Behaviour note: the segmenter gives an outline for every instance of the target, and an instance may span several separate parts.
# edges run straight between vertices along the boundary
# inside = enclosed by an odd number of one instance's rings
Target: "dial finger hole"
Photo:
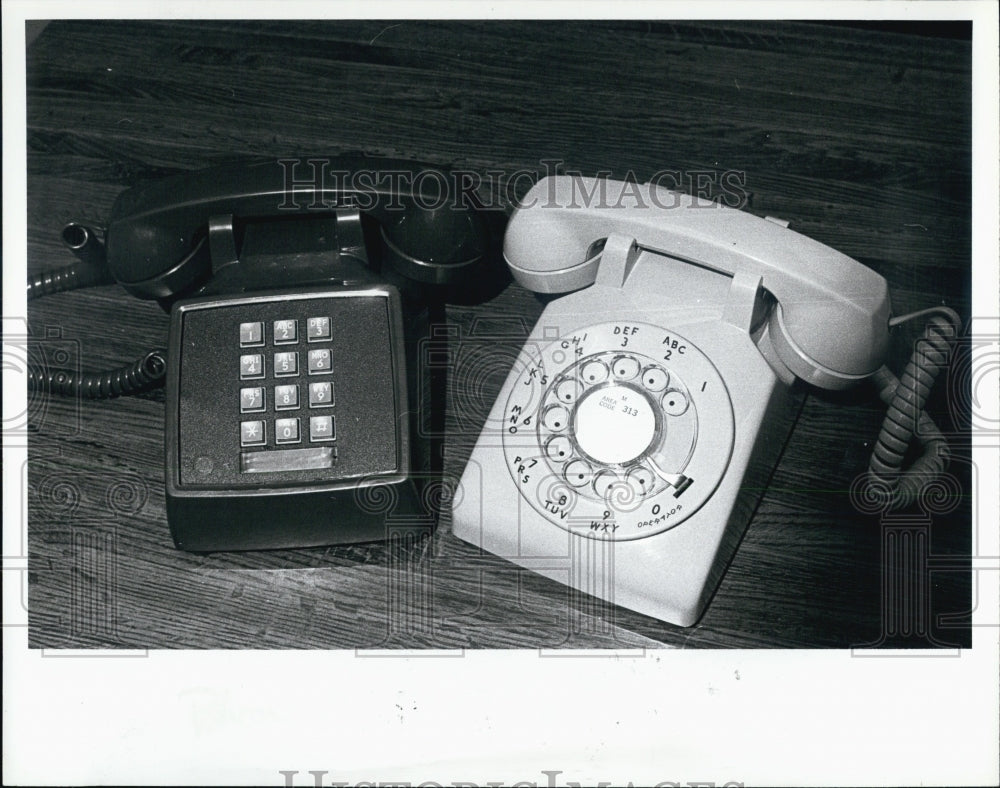
[[[555,436],[548,441],[545,446],[546,455],[551,460],[559,463],[568,461],[572,455],[572,446],[568,438],[561,436]]]
[[[565,429],[568,424],[569,418],[569,411],[564,407],[560,405],[555,405],[547,408],[543,415],[543,425],[550,430],[557,432]]]
[[[558,383],[555,390],[557,399],[562,403],[570,404],[576,401],[582,391],[583,386],[577,379],[569,378]]]
[[[598,384],[605,381],[609,374],[606,365],[599,361],[593,360],[585,363],[581,370],[581,375],[584,382],[589,385]]]
[[[612,361],[612,372],[617,380],[630,380],[638,375],[640,368],[639,361],[630,356],[619,356]]]
[[[620,481],[618,475],[611,471],[605,470],[599,472],[594,476],[593,485],[594,492],[603,500],[611,487]]]
[[[564,477],[568,484],[576,488],[583,487],[587,485],[591,480],[592,476],[592,471],[589,465],[583,461],[578,459],[570,462],[565,466],[564,473]]]
[[[645,496],[651,492],[655,483],[655,478],[652,472],[648,468],[640,467],[629,471],[626,477],[626,481],[638,496]]]
[[[644,388],[652,392],[659,392],[666,388],[669,381],[669,374],[662,368],[650,366],[646,368],[642,374],[642,384]]]
[[[676,389],[668,389],[661,398],[661,407],[667,415],[674,416],[678,416],[684,413],[688,407],[688,398],[684,393]]]

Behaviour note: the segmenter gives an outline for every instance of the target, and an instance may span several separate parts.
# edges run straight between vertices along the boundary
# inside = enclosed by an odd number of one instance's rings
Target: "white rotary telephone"
[[[508,224],[504,246],[505,259],[517,282],[538,293],[573,293],[548,304],[510,373],[473,452],[455,499],[453,529],[461,539],[582,591],[669,622],[687,626],[697,622],[721,578],[764,489],[796,416],[790,386],[796,377],[821,388],[842,389],[874,376],[888,402],[904,387],[883,367],[892,321],[886,280],[859,262],[770,220],[647,184],[557,175],[540,181],[527,193]],[[903,498],[914,483],[897,473],[903,452],[885,450],[874,472],[888,498]],[[931,438],[918,474],[939,472],[947,458],[942,442]],[[926,428],[921,399],[912,419]],[[938,321],[936,339],[949,332]]]

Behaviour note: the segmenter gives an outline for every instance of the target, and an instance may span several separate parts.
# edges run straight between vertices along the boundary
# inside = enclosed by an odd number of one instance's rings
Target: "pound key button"
[[[312,416],[310,419],[310,441],[314,442],[319,441],[331,441],[336,439],[336,434],[335,421],[333,416]]]

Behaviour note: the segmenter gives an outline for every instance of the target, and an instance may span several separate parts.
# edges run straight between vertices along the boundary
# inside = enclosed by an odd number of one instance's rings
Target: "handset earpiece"
[[[469,277],[485,261],[488,251],[489,228],[481,215],[466,209],[447,207],[429,209],[413,206],[408,210],[384,214],[380,224],[381,234],[387,248],[387,261],[396,272],[410,279],[429,284],[449,284]]]
[[[777,299],[770,312],[766,338],[782,363],[796,377],[811,385],[830,390],[839,390],[851,387],[869,378],[880,369],[886,355],[889,338],[888,329],[889,305],[887,297],[881,314],[873,316],[870,326],[863,326],[856,330],[850,329],[844,337],[834,315],[824,328],[822,312],[829,311],[823,303],[810,302],[792,305],[791,310]],[[855,352],[848,344],[852,334],[857,335],[863,333],[870,337],[863,352]],[[845,341],[841,343],[836,340],[839,332]]]

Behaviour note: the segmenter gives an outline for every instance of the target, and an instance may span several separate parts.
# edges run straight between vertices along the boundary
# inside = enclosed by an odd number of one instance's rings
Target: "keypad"
[[[309,381],[305,387],[295,380],[305,375],[333,375],[333,348],[328,346],[333,340],[332,322],[330,316],[318,315],[301,320],[289,318],[263,322],[243,322],[239,324],[239,348],[256,348],[255,352],[241,352],[239,356],[238,376],[240,380],[259,380],[261,385],[244,385],[239,390],[239,414],[261,414],[239,422],[239,443],[242,448],[269,447],[284,449],[297,444],[328,443],[336,440],[336,419],[331,410],[335,405],[334,380]],[[300,362],[300,351],[285,347],[299,343],[300,322],[304,324],[306,341],[312,345],[305,353],[305,369]],[[304,410],[305,420],[286,412]],[[320,409],[319,416],[308,413]],[[269,407],[273,404],[273,411],[269,417]],[[270,327],[270,337],[264,330]],[[268,372],[274,382],[268,381]]]
[[[405,347],[399,295],[393,288],[366,283],[354,288],[339,284],[300,291],[250,292],[218,296],[178,305],[171,325],[170,350],[177,367],[167,389],[174,428],[168,432],[168,473],[175,473],[179,485],[193,489],[245,491],[250,497],[279,495],[293,506],[297,490],[337,489],[336,495],[351,496],[341,490],[341,481],[372,478],[387,474],[394,480],[405,472],[415,428],[402,422],[413,414],[400,409],[408,379],[398,375]]]

